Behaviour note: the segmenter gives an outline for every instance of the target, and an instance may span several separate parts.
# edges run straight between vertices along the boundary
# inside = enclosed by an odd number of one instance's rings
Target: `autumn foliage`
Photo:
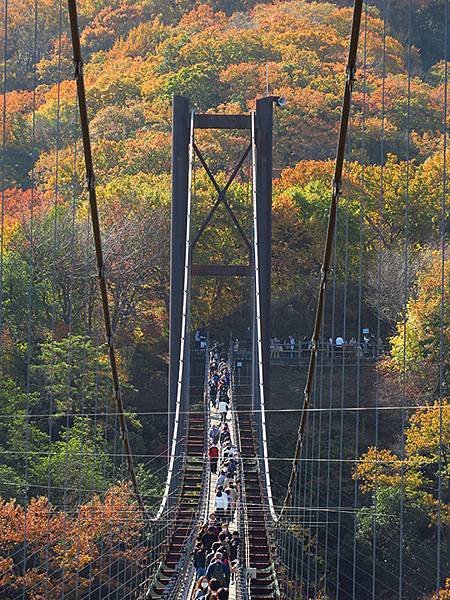
[[[111,313],[131,436],[139,455],[158,455],[167,443],[166,409],[171,171],[171,102],[173,94],[187,95],[198,112],[246,114],[265,93],[287,97],[286,109],[274,111],[274,155],[272,275],[273,335],[310,337],[329,208],[352,11],[348,2],[289,0],[77,0],[87,99]],[[0,389],[0,597],[12,600],[25,588],[28,600],[56,599],[77,588],[76,597],[124,597],[130,568],[139,571],[145,563],[144,527],[128,486],[114,485],[115,453],[119,443],[113,412],[107,356],[103,356],[104,331],[88,207],[71,44],[65,3],[54,0],[18,1],[0,5],[0,54],[0,64],[7,66],[0,120],[3,124]],[[399,513],[402,501],[411,511],[408,550],[409,580],[425,565],[417,538],[427,538],[424,554],[436,548],[437,484],[442,492],[440,520],[445,525],[448,511],[448,400],[442,381],[448,373],[449,256],[443,238],[449,191],[445,188],[450,157],[443,131],[448,128],[443,0],[390,3],[385,28],[381,0],[368,3],[363,20],[337,223],[335,253],[324,322],[325,339],[344,324],[349,338],[363,323],[380,330],[388,349],[377,367],[370,364],[362,398],[369,410],[362,417],[356,468],[330,490],[330,507],[358,492],[358,515],[342,526],[343,548],[357,548],[349,532],[358,523],[360,596],[370,589],[372,524],[378,522],[380,554],[375,571],[397,561]],[[239,337],[250,320],[249,285],[241,280],[210,278],[192,286],[191,327],[229,327]],[[245,264],[252,258],[221,206],[194,251],[198,263]],[[196,142],[221,185],[249,142],[247,132],[197,131]],[[249,238],[252,234],[251,175],[248,160],[226,195]],[[193,178],[193,229],[198,228],[216,199],[216,193],[197,160]],[[374,441],[373,400],[396,411]],[[355,460],[351,428],[346,419],[340,459],[344,469]],[[409,589],[407,598],[431,597],[436,574],[423,573],[420,591]],[[349,587],[353,574],[345,553],[339,595],[356,595]],[[141,469],[153,486],[148,497],[157,496],[163,467]],[[314,560],[330,570],[329,582],[339,580],[332,571],[333,557],[323,560],[319,544]],[[284,494],[285,481],[274,466],[274,494]],[[380,600],[399,584],[385,573]],[[271,430],[270,441],[285,448],[287,437]],[[348,391],[357,388],[351,366],[346,373]],[[83,491],[77,467],[84,452]],[[338,438],[332,426],[319,440]],[[47,480],[54,488],[50,502],[45,496]],[[411,33],[408,29],[407,7],[412,7]],[[327,596],[329,590],[315,589],[317,598]],[[399,421],[399,405],[404,408],[403,430]],[[290,395],[298,397],[297,381]]]
[[[141,570],[145,563],[146,547],[141,543],[142,519],[138,508],[127,485],[115,485],[102,498],[95,496],[88,502],[80,506],[74,514],[68,514],[52,505],[45,497],[39,496],[31,499],[26,509],[14,500],[0,500],[0,588],[2,598],[15,598],[22,590],[26,590],[26,597],[31,600],[55,599],[76,589],[82,598],[89,591],[96,595],[101,587],[115,589],[124,595],[127,590],[127,578],[132,569]]]

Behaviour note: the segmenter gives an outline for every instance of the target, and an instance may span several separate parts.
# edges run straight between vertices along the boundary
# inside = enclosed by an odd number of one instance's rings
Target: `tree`
[[[366,278],[366,285],[365,302],[384,320],[394,325],[402,319],[404,308],[406,285],[406,297],[410,298],[416,293],[417,279],[422,269],[426,267],[429,252],[417,252],[410,248],[405,261],[405,249],[389,248],[382,247],[378,252],[379,256],[375,257],[370,261]]]
[[[448,561],[450,548],[446,536],[450,523],[448,450],[450,442],[450,404],[446,401],[424,408],[415,410],[409,418],[405,434],[403,458],[389,450],[372,447],[362,456],[352,476],[360,481],[360,490],[365,494],[370,494],[369,505],[358,511],[358,539],[361,545],[361,557],[370,549],[375,526],[377,538],[376,556],[378,576],[377,586],[380,597],[391,589],[397,589],[399,573],[399,543],[403,548],[403,571],[402,580],[408,597],[415,598],[434,589],[437,572],[435,557],[439,541],[442,565]],[[438,526],[443,534],[438,539]]]
[[[0,563],[1,567],[0,584],[0,594],[5,600],[14,598],[24,590],[30,600],[38,600],[45,597],[49,600],[56,600],[63,595],[69,594],[76,588],[80,599],[95,594],[101,599],[112,591],[107,585],[103,588],[105,563],[115,576],[117,589],[128,591],[130,573],[143,568],[148,548],[140,542],[143,525],[141,515],[128,485],[119,484],[109,489],[103,496],[96,495],[71,515],[59,510],[44,497],[34,498],[25,509],[13,501],[0,500]]]
[[[0,496],[6,499],[13,498],[22,503],[29,492],[35,493],[35,487],[29,489],[29,484],[36,483],[31,474],[31,467],[36,456],[47,449],[49,440],[48,435],[44,430],[46,419],[41,419],[37,413],[40,406],[40,396],[38,392],[26,393],[9,377],[3,376],[0,380],[0,469],[1,473],[0,484]]]
[[[403,564],[402,579],[405,597],[416,598],[434,589],[436,582],[436,565],[437,531],[436,527],[430,526],[429,501],[427,494],[417,491],[404,490],[398,486],[380,486],[374,493],[372,507],[361,509],[358,514],[357,541],[362,544],[361,556],[371,555],[371,545],[374,526],[377,533],[376,559],[377,563],[377,596],[381,598],[389,598],[392,591],[398,589],[399,565],[399,543],[403,545]],[[441,548],[442,565],[447,563],[449,556],[449,545],[442,537]],[[400,536],[400,509],[402,509],[402,518],[403,528]]]
[[[67,334],[69,330],[80,333],[92,332],[93,322],[94,302],[97,290],[93,274],[95,270],[95,260],[88,220],[76,218],[81,211],[77,213],[75,207],[51,203],[46,200],[47,210],[42,212],[38,206],[34,208],[33,223],[28,211],[21,214],[22,220],[21,228],[17,227],[11,242],[7,262],[11,279],[9,298],[14,307],[11,311],[11,321],[16,320],[15,328],[19,331],[28,324],[27,308],[31,302],[32,322],[39,322],[44,329],[59,329]]]
[[[441,253],[436,251],[432,255],[432,259],[429,266],[424,269],[419,276],[416,297],[409,300],[407,307],[406,322],[400,322],[397,326],[397,334],[391,339],[392,351],[389,366],[397,372],[403,372],[404,367],[408,376],[414,377],[426,372],[426,380],[422,389],[423,399],[435,398],[438,392],[440,378],[448,373],[450,366],[448,358],[448,352],[441,355],[441,348],[440,337],[442,328],[443,348],[448,348],[450,340],[450,327],[445,318],[449,311],[450,267],[448,259],[442,263]],[[442,288],[442,266],[444,270],[444,288]],[[440,314],[443,309],[444,321]]]
[[[96,493],[100,494],[104,493],[112,482],[113,470],[113,461],[109,455],[110,447],[104,425],[97,423],[89,417],[74,417],[71,427],[62,427],[59,434],[59,439],[51,444],[46,455],[37,457],[31,466],[31,471],[44,489],[48,485],[50,497],[67,511],[73,509]]]
[[[37,363],[32,367],[33,383],[39,390],[44,390],[47,401],[53,408],[54,414],[61,416],[68,412],[70,415],[97,412],[104,413],[110,404],[111,386],[109,360],[105,346],[95,346],[91,339],[78,335],[72,335],[58,340],[53,340],[45,342],[40,345],[40,353]]]
[[[408,426],[405,431],[404,450],[405,455],[403,459],[390,450],[371,447],[362,456],[354,471],[353,477],[359,480],[362,491],[366,493],[372,491],[378,487],[388,487],[402,485],[407,489],[414,491],[420,490],[429,494],[434,494],[434,498],[430,496],[431,501],[430,508],[436,501],[437,481],[441,481],[444,486],[448,486],[449,465],[448,456],[448,450],[450,443],[450,404],[446,401],[433,403],[430,407],[416,409],[409,418]],[[443,497],[446,503],[446,493]]]
[[[37,12],[35,16],[34,6],[24,5],[19,2],[7,7],[8,13],[8,45],[7,50],[8,72],[8,89],[26,89],[31,87],[33,83],[33,70],[35,54],[38,62],[41,58],[50,55],[54,40],[58,37],[59,11],[58,5],[50,0],[37,0]],[[35,18],[37,18],[38,31],[36,48],[33,47]],[[5,6],[0,7],[0,22],[5,24]],[[3,46],[0,51],[0,62],[5,62]]]

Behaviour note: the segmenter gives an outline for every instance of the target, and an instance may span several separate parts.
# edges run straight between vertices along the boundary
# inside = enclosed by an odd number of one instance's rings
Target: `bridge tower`
[[[207,174],[217,194],[215,201],[197,231],[191,231],[189,276],[229,276],[248,277],[252,279],[253,305],[257,288],[259,295],[259,310],[261,347],[262,377],[267,397],[269,390],[270,347],[271,325],[271,256],[272,234],[272,156],[273,134],[273,105],[279,101],[278,97],[270,96],[257,100],[255,114],[203,114],[194,112],[188,98],[176,95],[173,99],[172,193],[171,224],[170,318],[168,411],[173,414],[176,401],[182,332],[184,257],[187,232],[186,230],[190,175],[189,148],[192,136],[193,151]],[[248,261],[247,265],[219,264],[197,264],[193,261],[196,246],[221,203],[224,207],[248,250]],[[248,132],[248,142],[239,160],[230,170],[230,176],[225,186],[220,186],[202,153],[195,143],[195,131],[200,129],[244,130]],[[256,198],[256,223],[258,244],[245,230],[226,198],[228,190],[238,174],[248,156],[252,157],[254,191]],[[253,331],[253,343],[255,351],[257,332],[255,313]],[[257,389],[259,382],[258,369],[254,364],[255,384]],[[169,440],[172,433],[169,418]]]

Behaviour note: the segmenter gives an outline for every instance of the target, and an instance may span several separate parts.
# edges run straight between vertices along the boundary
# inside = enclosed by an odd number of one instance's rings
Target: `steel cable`
[[[361,122],[361,153],[362,157],[361,178],[361,191],[359,197],[359,225],[358,274],[358,306],[357,313],[358,333],[357,340],[358,348],[361,347],[362,319],[362,280],[363,264],[364,242],[364,230],[363,226],[364,220],[365,161],[366,137],[366,115],[367,107],[366,103],[367,93],[367,57],[368,19],[368,2],[365,0],[364,5],[364,33],[363,56],[363,104]],[[354,486],[354,508],[353,531],[353,554],[352,577],[352,600],[356,600],[357,572],[357,513],[359,502],[359,488],[358,479],[355,477]],[[359,460],[360,430],[360,422],[359,411],[355,411],[355,461]],[[358,351],[357,361],[356,408],[360,409],[361,379],[361,357]]]
[[[409,290],[409,202],[410,180],[410,150],[411,132],[410,128],[411,112],[411,65],[412,43],[412,1],[408,0],[408,38],[407,61],[408,72],[407,81],[407,104],[406,161],[405,204],[404,212],[403,289],[403,311],[402,320],[403,338],[402,343],[403,347],[402,374],[401,423],[400,460],[401,458],[399,520],[399,541],[398,594],[399,600],[403,598],[404,529],[405,476],[405,434],[407,395],[406,391],[407,379],[407,317]]]
[[[81,129],[83,144],[88,192],[98,272],[98,277],[101,297],[107,343],[109,350],[110,362],[115,399],[117,407],[120,430],[129,473],[135,495],[144,519],[149,520],[140,491],[135,469],[133,455],[128,435],[128,428],[126,420],[120,384],[116,352],[114,342],[114,334],[111,323],[105,266],[103,256],[102,240],[96,192],[95,178],[91,145],[83,69],[76,0],[68,0],[72,44],[75,67],[75,76],[79,108]]]
[[[7,104],[7,76],[8,54],[8,34],[9,0],[4,0],[3,40],[3,79],[2,102],[2,167],[1,184],[0,227],[0,340],[3,336],[4,326],[3,288],[5,243],[4,239],[5,229],[5,199],[6,177],[6,145],[7,131],[6,126]],[[3,361],[3,342],[0,346],[0,360]],[[0,368],[4,367],[1,361]]]
[[[313,334],[311,341],[311,346],[310,360],[304,393],[304,409],[309,406],[315,372],[324,304],[325,291],[330,270],[331,257],[336,224],[337,205],[341,194],[341,186],[343,165],[352,93],[356,70],[356,60],[362,9],[362,0],[355,0],[353,12],[353,16],[348,59],[346,70],[346,78],[337,149],[333,183],[333,187],[325,245],[321,271],[321,279],[319,288]],[[280,517],[284,513],[284,508],[290,501],[296,476],[296,466],[300,458],[306,420],[306,411],[302,415],[298,431],[295,454],[286,495]]]
[[[381,123],[380,146],[380,186],[379,190],[377,240],[377,268],[376,283],[377,293],[376,306],[376,317],[377,345],[381,334],[381,286],[383,238],[381,230],[383,220],[384,200],[384,182],[385,148],[386,106],[386,53],[387,31],[387,0],[383,0],[383,26],[382,49],[382,77],[381,100]],[[376,600],[377,591],[376,586],[377,578],[376,574],[377,570],[377,535],[378,485],[378,474],[375,470],[373,496],[372,529],[372,600]],[[379,393],[380,375],[377,368],[375,382],[375,409],[374,445],[377,458],[378,455],[379,431]]]
[[[438,390],[439,412],[439,439],[438,462],[437,489],[436,534],[437,545],[436,552],[436,591],[438,600],[441,596],[441,588],[443,576],[441,565],[442,517],[443,501],[443,493],[442,486],[444,477],[443,472],[443,462],[445,458],[443,450],[443,413],[446,371],[446,361],[447,351],[444,334],[444,328],[449,326],[445,304],[447,300],[445,292],[445,270],[446,264],[448,211],[447,200],[447,178],[448,116],[448,33],[449,8],[448,0],[445,0],[444,21],[444,79],[443,102],[443,161],[442,184],[442,194],[440,210],[440,278],[439,335],[439,385]]]

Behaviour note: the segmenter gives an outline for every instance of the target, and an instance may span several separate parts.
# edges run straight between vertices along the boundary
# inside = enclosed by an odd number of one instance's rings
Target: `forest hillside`
[[[171,100],[174,93],[189,96],[198,112],[247,113],[266,92],[287,98],[286,108],[275,112],[273,227],[273,337],[310,337],[327,220],[352,11],[347,2],[293,0],[259,3],[248,0],[79,0],[81,38],[98,197],[107,262],[109,293],[132,446],[139,459],[138,473],[152,508],[158,504],[165,467],[166,433],[171,167]],[[107,349],[105,345],[90,227],[69,29],[65,4],[54,0],[15,1],[0,7],[2,83],[2,219],[0,288],[0,521],[14,518],[15,527],[0,529],[0,591],[1,598],[12,598],[23,583],[33,581],[37,591],[62,568],[74,576],[91,560],[108,523],[95,523],[99,505],[107,516],[116,502],[138,512],[128,488],[112,484],[126,475],[117,453]],[[326,306],[323,339],[340,334],[360,339],[362,325],[381,337],[385,350],[380,360],[367,365],[362,375],[354,369],[323,375],[320,402],[331,388],[338,403],[343,385],[351,405],[357,391],[364,406],[404,407],[404,411],[385,412],[374,436],[375,412],[363,417],[355,442],[356,416],[329,433],[334,445],[345,432],[345,447],[331,451],[361,459],[345,471],[344,494],[358,490],[361,512],[357,541],[360,556],[369,555],[373,523],[379,509],[380,570],[388,563],[379,598],[392,599],[398,559],[392,541],[397,525],[383,515],[397,514],[401,496],[407,509],[409,585],[404,598],[433,598],[434,575],[425,559],[436,543],[437,482],[448,476],[448,456],[437,449],[450,438],[447,392],[440,382],[449,370],[449,266],[443,216],[446,211],[446,93],[443,0],[412,0],[410,27],[404,17],[409,2],[386,3],[379,0],[365,6],[333,266],[333,299]],[[238,281],[207,279],[192,290],[192,329],[207,327],[217,336],[243,337],[249,321],[249,290]],[[50,514],[55,532],[66,526],[73,532],[72,546],[52,549],[53,570],[13,570],[24,524],[24,506],[30,503],[33,526],[30,542],[39,553],[43,511]],[[201,262],[243,262],[245,255],[224,214],[219,212],[197,250]],[[282,499],[289,467],[281,457],[291,457],[299,416],[294,410],[288,420],[271,415],[270,447],[281,462],[272,472],[276,497]],[[220,182],[225,179],[245,142],[242,134],[207,133],[197,139]],[[271,408],[297,409],[301,404],[305,367],[293,370],[273,366]],[[247,168],[229,191],[231,202],[245,225],[251,230],[251,193]],[[214,200],[214,190],[197,164],[194,221],[199,223]],[[82,528],[92,555],[75,558],[76,532]],[[364,592],[366,572],[361,564],[359,599],[372,597]],[[125,533],[138,536],[138,523]],[[438,489],[447,504],[448,487]],[[311,472],[311,483],[326,476]],[[448,525],[448,504],[441,519]],[[449,556],[443,536],[442,554]],[[372,460],[382,452],[386,461]]]

